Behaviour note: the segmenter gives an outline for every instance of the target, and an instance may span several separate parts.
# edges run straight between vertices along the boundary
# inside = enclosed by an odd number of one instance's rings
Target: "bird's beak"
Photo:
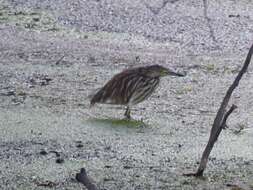
[[[169,69],[167,69],[164,73],[164,75],[177,76],[182,77],[186,76],[186,75],[185,71],[184,73],[175,72]]]

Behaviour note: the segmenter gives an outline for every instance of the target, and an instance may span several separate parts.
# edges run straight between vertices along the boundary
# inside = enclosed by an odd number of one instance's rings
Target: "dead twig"
[[[202,155],[201,161],[197,171],[196,173],[192,173],[184,174],[186,176],[191,176],[202,177],[205,169],[207,165],[209,154],[210,156],[211,151],[221,132],[226,126],[226,122],[229,116],[236,108],[235,104],[230,108],[228,112],[225,111],[228,105],[228,103],[235,88],[238,86],[241,79],[243,75],[247,70],[253,53],[253,43],[247,55],[246,59],[242,68],[235,79],[232,84],[227,91],[225,96],[222,102],[214,120],[210,135],[209,140]]]
[[[221,125],[221,128],[224,129],[228,128],[228,127],[226,123],[227,120],[229,116],[237,107],[237,106],[233,104],[230,108],[229,111],[226,112],[224,116],[223,121]]]
[[[93,180],[89,177],[88,176],[86,172],[85,168],[81,168],[80,173],[77,173],[76,176],[76,180],[81,183],[89,190],[99,190],[95,184],[94,184]]]
[[[59,63],[62,61],[65,56],[64,54],[62,57],[55,62],[55,65],[61,64]]]

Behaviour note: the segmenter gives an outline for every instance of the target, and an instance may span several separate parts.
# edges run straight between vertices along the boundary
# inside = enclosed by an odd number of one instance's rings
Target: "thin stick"
[[[253,44],[252,44],[242,68],[235,79],[232,84],[227,91],[225,96],[216,115],[211,131],[210,135],[209,140],[203,153],[199,167],[196,173],[183,174],[186,176],[193,176],[202,177],[208,161],[208,158],[215,143],[222,130],[223,129],[224,129],[226,125],[226,121],[230,115],[236,107],[237,106],[232,106],[229,110],[228,112],[225,112],[226,109],[229,101],[234,90],[239,84],[240,81],[243,75],[247,70],[253,53]]]
[[[60,59],[57,60],[55,64],[57,65],[62,61],[65,56],[64,54]]]
[[[226,112],[225,117],[224,115],[223,121],[221,125],[221,127],[222,129],[226,129],[227,127],[227,126],[226,122],[231,113],[237,108],[237,106],[233,104],[230,108],[228,112]]]

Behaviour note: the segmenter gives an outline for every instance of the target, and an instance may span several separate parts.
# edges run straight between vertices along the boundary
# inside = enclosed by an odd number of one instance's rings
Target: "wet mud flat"
[[[101,189],[115,190],[124,189],[229,189],[237,188],[253,189],[253,117],[253,88],[252,65],[249,69],[233,96],[232,101],[239,107],[231,116],[228,122],[229,128],[223,132],[211,155],[204,179],[187,178],[181,175],[186,172],[195,171],[208,138],[213,119],[226,90],[239,70],[246,56],[250,43],[237,42],[232,45],[220,44],[221,48],[207,48],[216,46],[215,42],[208,38],[211,44],[206,43],[202,49],[197,48],[195,53],[190,50],[196,46],[187,45],[185,50],[181,49],[181,44],[172,40],[160,40],[159,33],[148,36],[137,34],[133,30],[126,33],[114,31],[100,31],[98,22],[98,32],[84,27],[75,28],[78,22],[70,26],[56,19],[59,13],[40,5],[40,9],[35,9],[33,3],[12,3],[5,1],[0,10],[0,122],[0,189],[86,189],[75,181],[75,175],[83,166]],[[163,77],[160,86],[150,99],[134,107],[133,116],[136,121],[127,122],[123,120],[124,107],[119,106],[99,105],[90,110],[88,95],[105,83],[112,75],[126,68],[155,63],[187,72],[187,76],[183,78]],[[242,19],[251,19],[244,15],[234,22],[243,28],[250,28]],[[239,17],[229,17],[226,19],[236,19]],[[62,12],[68,16],[67,9]]]

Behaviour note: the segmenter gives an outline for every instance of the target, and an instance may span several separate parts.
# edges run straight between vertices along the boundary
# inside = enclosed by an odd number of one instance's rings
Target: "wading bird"
[[[174,76],[185,76],[185,74],[176,73],[169,69],[159,65],[150,65],[152,66],[147,66],[128,69],[121,72],[121,73],[117,74],[102,87],[91,99],[90,103],[91,107],[96,103],[107,104],[112,104],[123,105],[127,106],[124,116],[128,119],[130,119],[130,108],[135,105],[147,99],[155,90],[158,86],[160,81],[160,77],[169,75]]]

